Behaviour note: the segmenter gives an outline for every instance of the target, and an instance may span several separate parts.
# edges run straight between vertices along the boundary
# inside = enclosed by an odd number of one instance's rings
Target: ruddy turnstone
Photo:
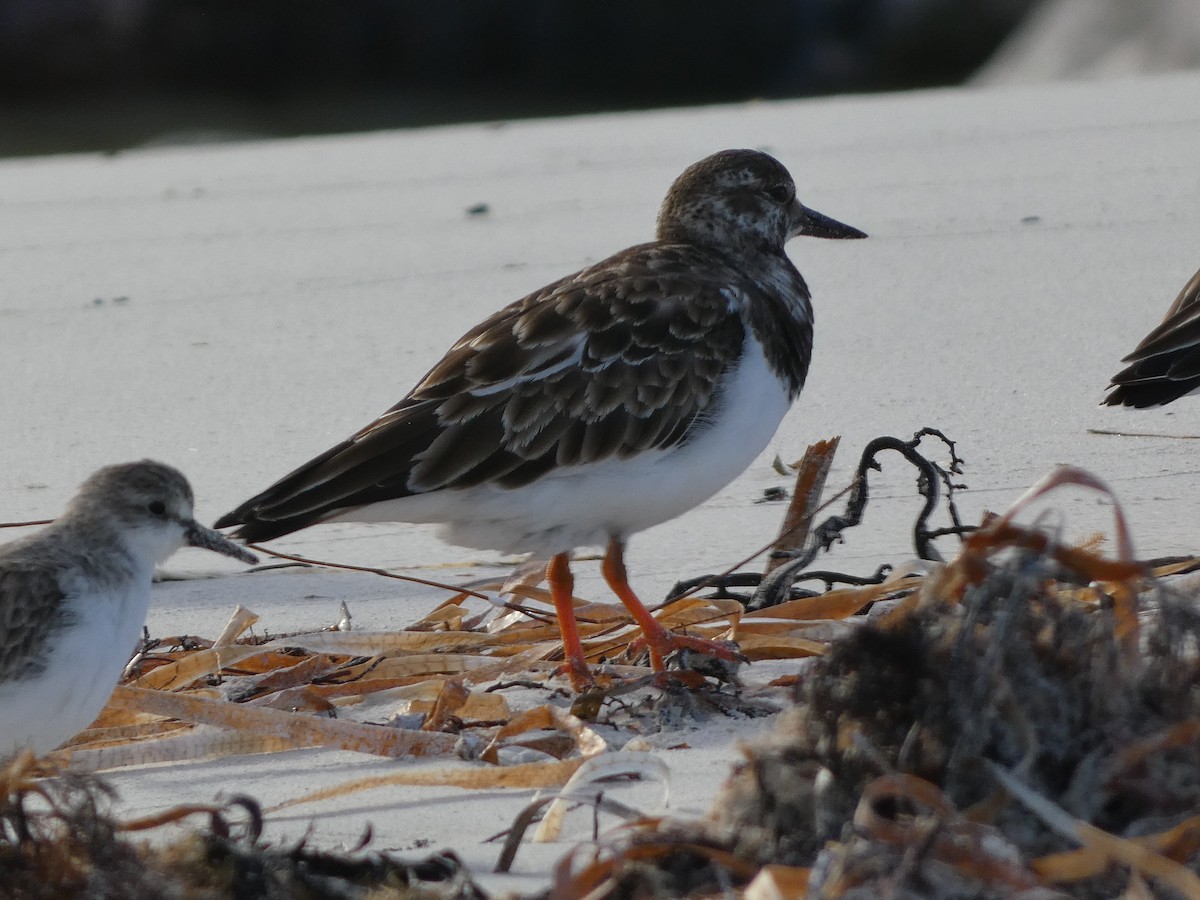
[[[1162,322],[1144,338],[1138,346],[1121,361],[1130,364],[1113,377],[1103,404],[1141,408],[1164,405],[1180,397],[1200,391],[1200,271],[1196,272],[1176,298]]]
[[[577,547],[606,545],[601,574],[643,631],[653,668],[661,672],[666,654],[683,647],[732,658],[724,645],[670,633],[641,604],[628,583],[623,555],[629,535],[676,517],[710,497],[740,474],[763,450],[803,385],[812,353],[812,311],[808,286],[783,249],[794,235],[861,239],[865,234],[803,206],[785,167],[765,152],[729,149],[692,164],[672,184],[658,214],[656,241],[634,246],[547,286],[497,312],[466,333],[399,403],[349,438],[294,471],[218,520],[215,527],[239,526],[233,536],[252,542],[268,540],[323,521],[396,521],[442,523],[444,538],[459,545],[548,557],[547,577],[562,633],[568,673],[576,689],[591,683],[573,614],[570,554]]]
[[[0,760],[24,749],[43,755],[88,726],[103,708],[137,644],[146,617],[154,566],[185,544],[211,550],[251,563],[258,561],[247,550],[193,520],[193,494],[185,477],[174,468],[149,460],[101,468],[88,478],[61,517],[38,533],[0,547]]]

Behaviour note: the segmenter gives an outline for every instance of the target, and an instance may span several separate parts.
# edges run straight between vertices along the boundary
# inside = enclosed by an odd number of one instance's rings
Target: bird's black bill
[[[186,536],[187,543],[191,546],[216,552],[239,560],[248,564],[258,564],[258,558],[243,547],[231,541],[220,534],[195,522],[191,522],[187,527]]]
[[[865,232],[840,222],[806,207],[800,207],[799,215],[794,218],[793,234],[797,236],[807,236],[830,239],[860,239],[868,236]]]

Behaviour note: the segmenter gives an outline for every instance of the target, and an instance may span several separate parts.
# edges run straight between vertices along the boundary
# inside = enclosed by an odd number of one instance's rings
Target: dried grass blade
[[[300,659],[292,665],[276,669],[259,678],[254,687],[256,694],[263,695],[298,688],[308,688],[315,679],[323,677],[338,669],[338,665],[325,655],[320,654]]]
[[[176,661],[157,667],[142,675],[133,682],[134,687],[162,691],[176,690],[188,687],[199,680],[215,674],[226,668],[267,652],[264,646],[232,645],[191,652]]]
[[[445,681],[421,730],[429,732],[440,732],[445,726],[451,717],[459,713],[469,699],[470,693],[460,678],[450,678]]]
[[[745,611],[744,606],[736,600],[715,598],[707,599],[689,597],[672,601],[663,607],[656,616],[663,625],[670,628],[676,628],[726,619],[735,627]]]
[[[477,684],[531,670],[550,672],[557,668],[559,664],[538,658],[538,651],[523,651],[510,656],[489,657],[454,654],[415,655],[411,657],[389,657],[379,661],[377,669],[364,676],[365,680],[375,677],[376,671],[382,672],[381,678],[422,677],[432,675],[465,675],[468,681]],[[561,641],[554,643],[547,642],[550,649],[561,649]],[[436,662],[437,657],[446,660],[449,664],[438,666]]]
[[[454,718],[468,724],[474,721],[494,722],[510,718],[512,713],[507,701],[502,694],[473,692],[469,694],[461,706],[453,714]],[[411,711],[421,713],[423,704],[418,701],[411,705]],[[433,710],[433,703],[429,702],[429,709]]]
[[[770,659],[792,659],[824,655],[829,651],[827,642],[781,635],[740,636],[738,645],[740,652],[753,662]]]
[[[117,824],[118,831],[136,831],[149,830],[180,821],[193,815],[202,814],[211,815],[219,813],[223,810],[222,806],[211,804],[182,804],[151,815],[130,820]]]
[[[1107,495],[1112,503],[1117,561],[1125,571],[1113,572],[1108,561],[1086,551],[1069,548],[1056,548],[1055,558],[1085,573],[1094,581],[1110,581],[1117,635],[1130,658],[1136,658],[1139,631],[1136,580],[1145,574],[1144,569],[1134,558],[1133,544],[1123,509],[1112,490],[1102,479],[1083,469],[1072,466],[1060,466],[1023,493],[999,519],[980,531],[1002,533],[1010,529],[1013,519],[1036,499],[1064,485],[1074,485],[1094,490]],[[1049,543],[1043,534],[1042,544]]]
[[[411,771],[358,779],[298,797],[264,811],[271,813],[303,804],[338,798],[354,793],[390,786],[445,786],[469,789],[520,789],[557,787],[565,783],[585,761],[582,757],[565,760],[554,760],[503,767],[497,766]]]
[[[229,620],[219,636],[214,642],[213,646],[224,646],[233,644],[243,633],[260,620],[259,615],[247,609],[239,604],[235,609]]]
[[[621,604],[590,601],[573,596],[573,607],[578,620],[601,623],[624,620],[629,618],[627,610]],[[553,602],[548,589],[530,585],[520,585],[511,590],[511,596],[518,599],[535,601],[546,606],[545,615],[553,619]]]
[[[373,659],[362,667],[362,671],[345,671],[351,680],[343,680],[343,685],[362,680],[409,678],[462,675],[468,673],[475,673],[498,665],[497,658],[471,654],[437,653],[418,653],[410,655],[392,656]]]
[[[1065,485],[1074,485],[1095,490],[1108,496],[1112,502],[1116,535],[1117,556],[1120,562],[1135,564],[1132,541],[1123,510],[1110,487],[1100,478],[1079,467],[1064,465],[1058,467],[1025,491],[993,525],[997,530],[1001,530],[1012,522],[1014,518],[1034,501],[1047,493]]]
[[[1111,860],[1106,853],[1087,847],[1074,850],[1048,854],[1031,861],[1031,868],[1046,880],[1056,883],[1064,883],[1089,879],[1103,874],[1111,865]],[[1190,818],[1166,831],[1129,839],[1134,843],[1148,848],[1176,861],[1186,860],[1200,850],[1200,816]]]
[[[805,546],[833,459],[840,442],[840,436],[827,440],[822,440],[808,447],[802,459],[796,464],[797,474],[793,495],[765,567],[764,576],[788,561],[787,556],[781,555]]]
[[[316,632],[277,639],[261,646],[259,650],[281,650],[298,648],[335,655],[354,656],[372,656],[408,652],[426,652],[451,646],[462,648],[491,647],[498,641],[495,636],[463,632],[353,632]]]
[[[59,762],[72,771],[91,772],[164,762],[182,762],[239,755],[286,751],[296,748],[292,742],[282,738],[238,731],[214,730],[197,731],[190,725],[186,732],[155,739],[111,746],[70,748],[54,752],[47,758]]]
[[[1182,572],[1186,572],[1195,569],[1200,562],[1200,557],[1191,557],[1183,560],[1158,566],[1151,570],[1151,575],[1156,578],[1160,578],[1170,576]]]
[[[397,713],[412,712],[428,713],[445,683],[445,679],[427,679],[415,682],[408,682],[398,685],[384,679],[376,690],[373,682],[368,684],[360,691],[354,693],[348,692],[335,694],[323,688],[334,687],[348,688],[352,686],[320,686],[318,693],[338,706],[351,706],[370,697],[376,702],[389,702],[398,704]]]
[[[665,808],[669,800],[669,769],[661,758],[644,752],[618,751],[589,758],[570,778],[546,812],[532,839],[537,843],[551,842],[559,838],[569,804],[586,794],[588,785],[602,779],[630,775],[657,780],[664,786],[661,802]]]
[[[337,715],[334,704],[307,685],[300,685],[253,698],[245,702],[245,706],[255,708],[271,708],[294,712],[314,713],[324,715]]]
[[[166,722],[159,717],[146,716],[147,721],[111,727],[92,727],[77,735],[61,749],[93,749],[108,746],[117,746],[145,739],[162,738],[176,731],[189,731],[193,726],[184,722],[174,723]]]
[[[567,734],[573,739],[582,757],[590,757],[605,753],[608,744],[597,732],[573,714],[549,705],[542,705],[519,713],[499,729],[485,752],[492,751],[504,743],[526,732],[552,728]]]
[[[746,613],[746,621],[757,619],[789,619],[797,621],[808,621],[849,618],[869,603],[894,596],[909,590],[914,590],[920,585],[922,578],[911,576],[898,583],[888,583],[858,587],[834,589],[813,597],[800,598]]]
[[[295,714],[272,709],[254,708],[227,702],[118,685],[113,694],[110,704],[185,720],[286,738],[296,746],[322,745],[387,757],[419,757],[452,753],[457,740],[454,735],[419,732]]]

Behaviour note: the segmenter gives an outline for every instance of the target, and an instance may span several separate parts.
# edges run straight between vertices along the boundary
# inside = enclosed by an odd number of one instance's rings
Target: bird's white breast
[[[142,572],[123,586],[97,589],[84,583],[66,585],[70,624],[51,640],[43,658],[44,670],[35,677],[0,684],[0,758],[26,747],[41,756],[88,727],[105,706],[142,632],[149,601],[151,572]]]

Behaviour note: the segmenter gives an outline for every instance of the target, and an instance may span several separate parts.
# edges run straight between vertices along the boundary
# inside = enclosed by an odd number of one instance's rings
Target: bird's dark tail
[[[261,518],[255,514],[251,501],[222,516],[212,526],[217,529],[238,526],[231,536],[246,543],[259,543],[281,537],[309,526],[321,520],[322,516],[316,513],[298,515],[276,519]]]

